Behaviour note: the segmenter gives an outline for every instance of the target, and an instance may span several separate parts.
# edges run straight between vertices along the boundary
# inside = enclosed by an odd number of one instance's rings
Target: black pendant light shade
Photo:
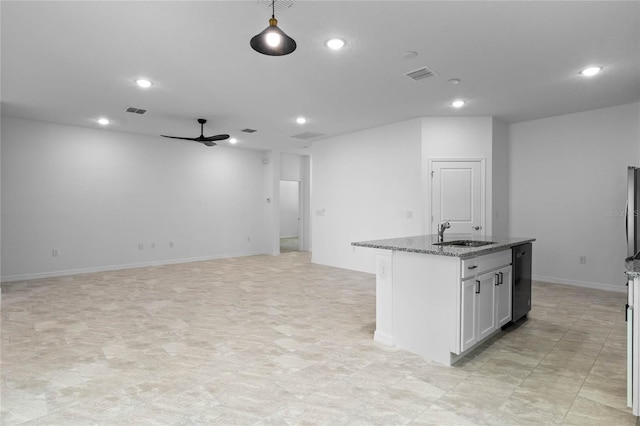
[[[280,29],[277,25],[277,21],[275,18],[275,0],[272,3],[273,12],[267,28],[250,40],[251,47],[256,51],[262,54],[273,56],[280,56],[289,54],[296,50],[297,45],[295,41]]]

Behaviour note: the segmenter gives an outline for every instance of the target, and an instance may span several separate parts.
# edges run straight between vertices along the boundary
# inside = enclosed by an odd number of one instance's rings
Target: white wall
[[[374,250],[350,247],[351,242],[431,233],[429,183],[427,172],[428,159],[443,158],[479,158],[485,161],[486,202],[485,207],[485,232],[491,235],[493,221],[491,212],[495,204],[504,215],[499,228],[506,233],[507,213],[507,183],[495,187],[505,193],[492,202],[493,187],[492,168],[494,161],[506,162],[507,126],[491,117],[429,117],[389,125],[324,140],[314,144],[313,159],[313,177],[314,189],[312,210],[314,223],[313,232],[314,241],[313,262],[374,273]],[[506,165],[502,164],[496,175],[506,180]],[[494,156],[494,142],[497,150]]]
[[[312,197],[311,166],[312,164],[310,156],[302,156],[302,180],[301,184],[302,188],[302,199],[300,216],[302,221],[302,242],[301,249],[304,251],[312,251],[312,228],[311,201]]]
[[[493,121],[492,117],[430,117],[422,119],[422,154],[426,169],[426,159],[443,158],[480,158],[485,160],[485,192],[484,230],[487,235],[492,235],[492,223],[490,211],[492,204],[492,177],[491,172],[493,163],[492,150],[492,133]],[[431,231],[430,214],[431,209],[429,197],[425,203],[425,227],[426,233],[435,233],[435,230]]]
[[[357,241],[423,234],[422,227],[424,192],[421,157],[421,119],[416,119],[327,139],[314,144],[312,176],[313,184],[312,214],[313,222],[313,262],[338,267],[373,272],[375,265],[374,250],[351,247],[350,242]],[[407,218],[407,212],[412,212],[413,218]]]
[[[262,184],[265,174],[261,152],[221,147],[210,148],[197,144],[150,137],[2,117],[1,161],[2,273],[5,280],[178,261],[263,253],[265,249],[264,203],[265,193]],[[52,249],[59,250],[59,256],[52,257]],[[138,249],[139,242],[145,246],[143,250]]]
[[[491,174],[492,190],[491,227],[492,225],[491,235],[498,236],[509,236],[509,140],[508,127],[505,123],[493,118],[492,141],[493,139],[492,152],[492,163]]]
[[[303,159],[300,155],[281,153],[280,156],[280,179],[288,181],[299,181],[303,180]]]
[[[509,191],[510,219],[509,231],[514,236],[535,236],[533,266],[534,279],[546,281],[625,291],[624,261],[626,250],[624,210],[626,201],[626,166],[637,165],[640,157],[639,103],[620,106],[514,124],[509,127],[510,186]],[[579,256],[586,256],[588,262],[584,265],[579,264]]]
[[[279,218],[280,204],[280,194],[281,155],[279,151],[272,150],[264,153],[263,157],[263,161],[265,173],[264,184],[264,190],[267,195],[264,200],[264,213],[265,217],[264,228],[266,236],[265,249],[265,253],[275,256],[280,254],[280,222]]]
[[[295,181],[287,181],[282,180],[280,183],[280,238],[297,237],[299,233],[299,182]]]

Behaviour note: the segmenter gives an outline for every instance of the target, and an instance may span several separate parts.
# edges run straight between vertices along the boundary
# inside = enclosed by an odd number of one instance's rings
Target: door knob
[[[472,229],[477,231],[482,229],[482,227],[480,226],[473,226]]]

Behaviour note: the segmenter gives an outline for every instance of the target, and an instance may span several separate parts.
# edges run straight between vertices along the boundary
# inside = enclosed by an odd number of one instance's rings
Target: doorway
[[[431,233],[436,235],[439,222],[449,222],[451,226],[449,233],[484,235],[484,159],[433,159],[429,161],[431,184]]]
[[[300,213],[300,181],[288,181],[282,180],[280,183],[280,253],[299,251],[302,243]]]

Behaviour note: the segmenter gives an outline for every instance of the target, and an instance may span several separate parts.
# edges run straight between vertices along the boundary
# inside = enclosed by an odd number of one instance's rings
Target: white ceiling
[[[331,136],[422,116],[493,116],[511,123],[639,101],[640,97],[640,10],[638,1],[469,1],[295,1],[290,8],[276,12],[280,27],[298,42],[298,50],[285,57],[262,56],[251,49],[248,40],[267,26],[270,12],[264,1],[141,1],[1,2],[2,115],[87,127],[100,127],[95,120],[103,115],[113,121],[108,130],[149,135],[198,136],[197,117],[209,119],[204,134],[229,133],[239,139],[238,147],[305,153],[310,142],[290,137],[303,132],[319,132]],[[416,82],[403,74],[427,65],[440,75]],[[324,47],[325,39],[336,36],[346,39],[347,47],[337,53]],[[604,66],[603,73],[590,79],[578,75],[578,71],[591,64]],[[144,76],[155,82],[151,90],[138,89],[133,80]],[[145,116],[123,112],[127,106],[149,109]],[[464,98],[468,104],[458,111],[449,105],[454,98]],[[297,115],[309,117],[304,126],[294,123]],[[259,130],[252,135],[239,132],[246,127]],[[459,86],[446,83],[452,77],[461,79]],[[417,51],[418,57],[407,59],[403,53]]]

